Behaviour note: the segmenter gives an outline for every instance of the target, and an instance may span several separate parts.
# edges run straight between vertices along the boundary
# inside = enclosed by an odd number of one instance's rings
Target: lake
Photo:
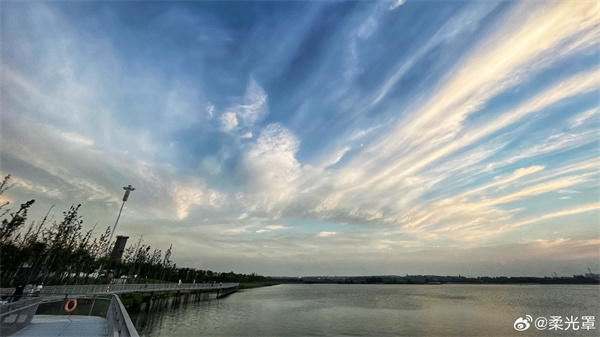
[[[150,310],[130,314],[141,336],[401,336],[597,336],[599,329],[596,320],[600,315],[600,287],[590,285],[376,285],[287,284],[270,287],[243,290],[224,298],[199,301],[192,297],[185,301],[164,300],[154,304]],[[515,330],[515,321],[521,317],[524,322],[518,328],[529,327],[524,331]],[[585,330],[588,326],[596,329]]]

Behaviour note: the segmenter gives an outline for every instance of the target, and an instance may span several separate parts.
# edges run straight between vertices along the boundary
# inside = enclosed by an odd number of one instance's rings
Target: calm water
[[[582,321],[581,316],[593,316],[600,321],[600,288],[596,286],[574,285],[281,285],[277,286],[240,291],[220,300],[189,301],[176,303],[171,300],[154,307],[148,312],[142,311],[131,316],[141,336],[393,336],[598,336],[600,329],[598,322],[594,324],[596,330],[587,331],[583,330],[573,331],[571,325],[568,331],[537,330],[532,323],[528,330],[520,332],[512,328],[516,319],[530,315],[534,320],[539,317],[561,316],[564,324],[566,317],[572,316]]]

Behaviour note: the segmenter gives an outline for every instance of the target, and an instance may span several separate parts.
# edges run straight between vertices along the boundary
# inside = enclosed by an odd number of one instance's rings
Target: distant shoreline
[[[600,285],[600,281],[597,277],[597,273],[585,276],[563,277],[506,277],[502,276],[498,277],[476,277],[454,276],[422,275],[416,275],[398,276],[394,275],[384,276],[333,276],[285,277],[272,277],[272,280],[280,283],[327,284],[550,284],[569,284]]]
[[[240,283],[238,287],[238,289],[242,290],[245,289],[251,289],[256,288],[273,286],[281,284],[282,283],[276,282],[257,282],[253,283]]]

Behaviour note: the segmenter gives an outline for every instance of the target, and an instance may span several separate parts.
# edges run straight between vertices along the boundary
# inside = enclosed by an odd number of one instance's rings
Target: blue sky
[[[57,217],[72,204],[81,203],[86,228],[113,226],[125,185],[136,187],[125,207],[116,232],[164,250],[174,244],[173,258],[179,266],[270,275],[458,274],[465,275],[570,275],[600,269],[598,168],[599,10],[595,1],[559,2],[407,1],[65,2],[1,2],[0,54],[1,58],[0,173],[11,174],[14,185],[3,197],[14,206],[32,198],[37,200],[29,218],[36,221],[54,204]]]

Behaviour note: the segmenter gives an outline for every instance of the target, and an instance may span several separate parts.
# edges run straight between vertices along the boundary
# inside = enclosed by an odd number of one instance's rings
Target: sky
[[[85,230],[95,227],[95,237],[114,225],[126,185],[135,187],[124,207],[115,233],[164,251],[173,244],[172,260],[180,267],[275,276],[427,274],[481,276],[568,276],[600,271],[599,110],[599,7],[597,1],[339,1],[32,2],[0,1],[0,174],[10,174],[13,185],[2,197],[13,210],[26,200],[35,199],[28,220],[39,221],[50,209],[55,221],[73,204],[79,204]]]

